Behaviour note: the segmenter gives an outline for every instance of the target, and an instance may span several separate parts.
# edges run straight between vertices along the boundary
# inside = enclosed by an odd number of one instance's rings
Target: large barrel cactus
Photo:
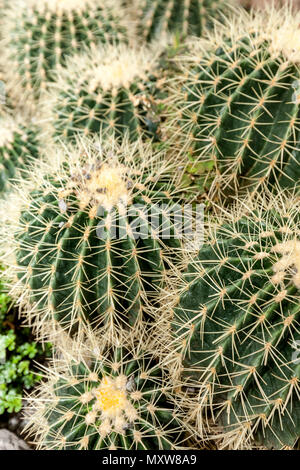
[[[180,121],[179,132],[182,133],[185,128],[185,148],[190,151],[194,160],[210,160],[215,162],[218,175],[211,189],[211,194],[227,195],[246,188],[256,191],[264,185],[278,184],[285,188],[291,188],[297,183],[300,175],[299,126],[300,113],[299,108],[300,98],[299,12],[294,18],[286,8],[277,12],[268,11],[253,17],[241,13],[239,19],[228,25],[218,28],[216,34],[210,36],[206,47],[200,42],[194,44],[194,49],[189,56],[183,59],[183,74],[179,84],[181,88],[181,95],[177,101],[176,127]]]
[[[271,197],[269,201],[247,202],[248,210],[244,216],[234,210],[215,229],[211,229],[208,239],[200,251],[197,259],[192,261],[184,278],[180,299],[174,307],[173,328],[178,350],[182,356],[184,374],[198,390],[198,410],[201,415],[206,410],[212,412],[213,416],[224,428],[222,433],[226,442],[238,447],[251,447],[253,441],[270,448],[293,447],[300,435],[300,404],[299,400],[300,380],[300,230],[299,201],[295,198],[290,201]]]
[[[149,49],[130,49],[124,45],[103,47],[92,52],[73,57],[68,63],[67,68],[61,71],[54,86],[53,98],[51,102],[51,113],[53,121],[55,137],[73,138],[78,134],[86,135],[98,133],[105,129],[111,129],[116,135],[123,135],[128,132],[132,141],[142,135],[158,138],[160,131],[160,116],[163,105],[164,92],[163,87],[164,81],[163,72],[159,67],[159,54],[164,50],[161,44],[157,43]]]
[[[33,437],[38,448],[49,450],[172,450],[183,448],[184,428],[172,396],[172,390],[162,369],[158,366],[151,353],[142,351],[140,344],[129,348],[121,347],[113,348],[101,354],[93,353],[82,347],[83,358],[69,354],[65,360],[54,360],[54,364],[46,372],[46,378],[39,391],[29,398],[30,403],[28,430]]]
[[[6,48],[5,66],[7,70],[7,74],[17,85],[30,92],[34,91],[37,96],[46,86],[48,82],[53,80],[53,71],[65,63],[66,57],[85,47],[92,47],[100,43],[115,43],[127,39],[127,30],[125,16],[117,1],[113,1],[113,5],[105,0],[78,0],[72,1],[62,0],[13,0],[3,20],[3,47]]]
[[[221,0],[135,0],[132,5],[138,19],[138,28],[139,32],[147,41],[160,36],[164,33],[172,32],[184,35],[190,34],[197,36],[201,36],[212,19],[218,17],[221,11],[224,10],[225,2],[228,8],[228,3]]]
[[[21,124],[22,120],[20,116],[14,119],[5,113],[0,116],[0,194],[8,188],[8,184],[10,180],[20,175],[27,176],[28,168],[39,155],[39,147],[38,130],[36,126],[32,124]]]
[[[33,174],[33,187],[29,189],[23,184],[18,191],[19,197],[14,196],[14,213],[22,211],[14,229],[8,226],[8,232],[15,231],[15,237],[12,241],[12,248],[15,253],[22,298],[26,297],[30,303],[29,318],[38,327],[47,322],[56,322],[71,333],[77,332],[81,326],[89,324],[93,327],[105,329],[105,339],[114,339],[122,328],[137,327],[143,320],[148,319],[147,305],[160,283],[161,276],[167,266],[168,252],[176,249],[180,244],[175,225],[168,211],[173,209],[172,182],[169,178],[170,168],[164,161],[164,154],[151,155],[151,145],[144,147],[140,140],[131,146],[126,139],[120,147],[113,139],[94,146],[87,143],[69,151],[57,150],[62,156],[55,169],[55,154],[49,166],[38,168]]]

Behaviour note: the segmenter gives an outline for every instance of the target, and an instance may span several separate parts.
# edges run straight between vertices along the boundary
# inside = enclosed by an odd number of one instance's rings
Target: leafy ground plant
[[[40,375],[35,372],[34,361],[42,362],[49,356],[51,348],[50,344],[45,344],[44,350],[40,344],[33,341],[30,328],[22,328],[17,318],[16,310],[13,306],[12,300],[4,291],[3,285],[0,281],[0,416],[9,413],[19,412],[22,407],[22,401],[24,390],[28,390],[41,379]]]

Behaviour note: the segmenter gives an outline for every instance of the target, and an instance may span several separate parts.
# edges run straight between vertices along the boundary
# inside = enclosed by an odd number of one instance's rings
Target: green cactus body
[[[191,262],[186,278],[185,287],[178,304],[174,310],[173,329],[183,356],[184,371],[188,377],[192,377],[199,388],[199,402],[213,411],[214,417],[222,422],[228,435],[236,430],[236,439],[241,445],[255,440],[267,447],[293,446],[300,435],[300,404],[299,400],[300,370],[299,352],[300,336],[299,326],[300,314],[300,275],[299,204],[293,209],[287,210],[275,201],[274,208],[257,209],[239,218],[232,217],[211,234],[210,241],[203,245],[197,260]]]
[[[88,151],[83,147],[74,155],[73,164],[71,155],[64,156],[64,163],[52,177],[46,174],[39,187],[27,195],[28,207],[22,212],[16,237],[16,253],[20,279],[28,290],[30,299],[41,323],[53,315],[60,325],[72,333],[87,322],[97,329],[103,327],[115,336],[122,327],[137,326],[147,318],[146,306],[152,293],[158,288],[168,250],[172,250],[179,246],[176,230],[166,208],[172,205],[171,186],[165,164],[159,155],[156,162],[150,156],[150,146],[145,150],[140,142],[130,149],[123,145],[120,149],[115,142],[100,150],[92,149]],[[141,166],[133,163],[142,156]],[[81,152],[89,152],[83,158]],[[77,165],[80,160],[83,166]]]
[[[215,160],[218,174],[211,190],[211,194],[226,195],[245,189],[255,191],[264,185],[271,187],[275,183],[284,188],[291,188],[298,182],[300,174],[299,128],[300,116],[299,106],[300,100],[300,72],[298,59],[289,49],[285,51],[286,32],[282,32],[283,39],[281,45],[280,28],[278,33],[274,33],[274,41],[266,39],[264,25],[253,26],[254,32],[231,39],[225,39],[214,49],[204,53],[200,51],[188,60],[187,73],[182,78],[183,87],[182,95],[177,104],[181,119],[180,132],[185,128],[186,145],[195,160]],[[278,43],[273,44],[277,37]],[[293,43],[291,38],[290,50]],[[178,124],[178,114],[176,120]]]
[[[207,0],[140,0],[137,5],[139,22],[139,31],[147,41],[151,40],[155,37],[159,37],[162,33],[173,32],[185,35],[189,34],[201,37],[210,19],[217,16],[220,12],[224,4],[221,0],[217,1]]]
[[[38,131],[34,126],[30,125],[27,127],[20,125],[10,117],[8,115],[0,116],[0,193],[3,193],[7,189],[8,181],[20,175],[26,176],[26,171],[28,167],[39,155]]]
[[[6,86],[5,82],[2,78],[4,77],[2,77],[1,68],[0,71],[0,116],[5,116],[9,108],[9,103],[7,106],[7,97]]]
[[[116,7],[109,6],[109,2],[87,0],[79,1],[44,1],[31,0],[27,2],[13,2],[11,12],[7,14],[4,25],[5,35],[4,41],[8,49],[7,63],[14,64],[13,74],[18,76],[22,88],[39,96],[41,90],[45,88],[48,82],[53,80],[53,73],[56,69],[65,64],[66,57],[79,51],[84,47],[94,47],[100,43],[116,43],[127,39],[127,31],[120,10],[116,13]]]
[[[88,354],[89,361],[76,362],[71,360],[65,361],[63,368],[55,369],[56,364],[46,373],[49,380],[40,389],[41,396],[32,397],[32,409],[35,413],[30,418],[30,432],[35,434],[38,448],[49,450],[174,450],[179,448],[184,435],[182,422],[176,414],[175,406],[170,397],[170,393],[163,372],[153,359],[151,354],[135,350],[129,351],[119,347],[103,356]]]
[[[54,131],[56,137],[75,138],[76,134],[86,135],[99,133],[105,129],[110,129],[117,135],[129,134],[131,140],[135,140],[141,135],[158,138],[160,134],[160,115],[163,105],[164,92],[163,88],[164,78],[160,72],[157,60],[161,46],[157,44],[156,50],[152,49],[131,50],[125,46],[100,48],[92,54],[86,54],[73,58],[68,63],[68,67],[62,71],[54,87],[53,102],[52,106]]]

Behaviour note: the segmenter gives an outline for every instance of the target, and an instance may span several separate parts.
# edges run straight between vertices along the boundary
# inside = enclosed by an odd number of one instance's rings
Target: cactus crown
[[[179,449],[184,437],[184,427],[172,398],[172,390],[163,372],[150,352],[145,351],[146,342],[142,348],[140,343],[127,346],[117,346],[101,353],[97,350],[90,351],[86,346],[75,354],[69,354],[61,361],[55,359],[51,368],[45,374],[47,379],[36,394],[31,397],[32,406],[28,428],[29,432],[34,435],[39,448],[75,450],[80,449],[96,450],[103,449],[146,450]],[[34,407],[35,413],[31,414]]]
[[[253,440],[268,447],[293,446],[300,434],[300,411],[299,406],[300,370],[297,348],[300,340],[299,325],[300,316],[299,299],[299,244],[300,224],[298,199],[280,196],[243,202],[244,207],[226,215],[217,227],[211,229],[208,239],[200,251],[197,259],[192,261],[184,277],[180,298],[176,295],[172,325],[178,348],[183,360],[183,372],[199,391],[197,398],[199,414],[207,408],[213,412],[213,418],[224,426],[224,442],[237,447],[250,447]]]
[[[75,192],[81,208],[86,208],[92,204],[95,209],[102,206],[105,210],[109,211],[116,206],[129,205],[129,193],[128,189],[129,179],[125,177],[128,172],[128,168],[117,163],[111,164],[107,163],[99,164],[95,168],[87,166],[83,168],[81,172],[73,176],[70,189],[62,192],[62,198]]]
[[[163,88],[164,80],[163,71],[159,70],[158,58],[164,47],[164,43],[154,43],[151,48],[131,49],[124,45],[102,47],[92,52],[76,56],[69,60],[67,68],[59,73],[56,83],[53,87],[50,115],[55,129],[54,133],[58,137],[64,136],[72,139],[79,133],[85,135],[99,133],[102,128],[112,129],[115,133],[123,135],[128,131],[132,140],[144,133],[150,136],[158,136],[160,121],[160,109],[163,105]]]
[[[215,162],[217,175],[211,189],[211,194],[224,195],[247,188],[256,191],[263,185],[272,185],[278,182],[281,187],[292,187],[297,183],[300,172],[299,141],[299,102],[300,80],[299,52],[295,43],[289,43],[292,35],[299,39],[299,13],[293,17],[289,9],[285,8],[277,12],[272,10],[251,16],[241,13],[241,20],[217,28],[214,34],[209,35],[208,42],[200,40],[194,44],[194,51],[184,59],[181,94],[177,102],[176,127],[180,117],[180,134],[185,130],[184,147],[191,152],[195,160],[211,160]]]
[[[149,72],[155,68],[157,59],[162,50],[162,46],[157,44],[148,49],[144,47],[138,50],[133,49],[121,44],[116,47],[111,45],[103,46],[87,56],[86,54],[82,55],[71,61],[73,65],[69,71],[75,75],[76,70],[75,63],[78,66],[80,71],[84,76],[83,80],[89,82],[90,86],[89,88],[93,91],[99,87],[105,90],[123,87],[128,87],[130,83],[137,78],[146,79]],[[67,77],[67,72],[64,73]]]
[[[165,162],[163,153],[152,154],[151,145],[144,145],[140,140],[130,145],[127,138],[120,146],[114,139],[96,143],[81,143],[77,148],[58,150],[58,154],[51,159],[51,165],[44,164],[37,167],[29,183],[22,183],[16,188],[17,194],[11,198],[17,220],[15,224],[2,224],[8,228],[3,235],[3,241],[14,232],[10,251],[15,252],[17,264],[21,297],[29,300],[29,316],[38,328],[52,322],[55,330],[57,323],[72,334],[89,324],[96,328],[105,328],[104,340],[115,339],[122,328],[138,327],[148,316],[148,301],[160,284],[166,261],[173,250],[180,246],[180,241],[168,209],[174,202],[171,172],[172,165]]]

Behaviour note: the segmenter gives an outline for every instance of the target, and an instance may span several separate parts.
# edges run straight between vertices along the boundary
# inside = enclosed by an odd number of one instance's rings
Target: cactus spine
[[[0,193],[3,193],[8,187],[9,181],[14,178],[21,175],[26,176],[26,170],[28,167],[39,155],[38,129],[34,125],[30,124],[27,126],[20,124],[21,118],[14,119],[6,114],[0,115]]]
[[[170,167],[164,160],[164,155],[159,153],[153,156],[150,144],[145,146],[139,141],[130,145],[126,140],[119,146],[113,138],[105,142],[80,144],[78,148],[69,152],[62,150],[56,169],[54,156],[45,168],[37,168],[33,175],[33,184],[29,191],[21,185],[18,198],[14,196],[13,203],[16,212],[22,212],[15,228],[9,227],[5,239],[13,229],[16,233],[11,246],[16,255],[21,296],[28,298],[32,307],[29,311],[29,316],[37,326],[42,326],[47,320],[57,322],[70,333],[74,333],[86,324],[105,329],[105,340],[114,339],[122,328],[138,327],[141,322],[148,318],[147,307],[149,300],[159,286],[161,276],[167,266],[168,254],[180,246],[180,241],[168,210],[173,203]]]
[[[163,90],[164,78],[159,69],[158,57],[162,49],[162,44],[154,44],[148,51],[145,47],[139,50],[129,48],[123,45],[98,48],[97,51],[76,56],[69,61],[66,69],[62,70],[54,87],[51,108],[55,136],[59,138],[63,136],[69,139],[74,137],[78,134],[86,135],[100,133],[101,129],[110,129],[117,135],[123,135],[128,132],[132,141],[142,134],[158,137],[160,132],[160,112],[163,105]]]
[[[209,23],[211,18],[216,17],[224,7],[224,2],[221,0],[214,1],[210,0],[139,0],[134,4],[134,8],[137,13],[139,25],[139,31],[147,41],[151,40],[155,37],[160,37],[163,33],[172,32],[179,33],[185,35],[190,34],[196,36],[201,36]]]
[[[55,360],[53,365],[46,373],[46,379],[37,394],[31,397],[31,406],[28,429],[34,436],[39,449],[76,450],[84,449],[91,450],[174,450],[183,448],[184,428],[171,395],[172,391],[163,371],[157,364],[152,354],[143,351],[141,344],[128,347],[119,346],[106,351],[102,354],[91,352],[82,345],[80,353],[84,356],[66,354],[63,361]]]
[[[255,191],[265,185],[279,184],[283,188],[292,188],[298,181],[300,173],[299,131],[300,61],[298,46],[300,42],[300,35],[298,27],[299,13],[293,16],[287,8],[278,12],[273,11],[252,16],[241,12],[241,17],[226,25],[208,38],[207,48],[199,41],[190,55],[184,59],[181,94],[177,102],[176,123],[181,117],[180,134],[185,127],[185,149],[190,151],[195,160],[209,160],[216,162],[217,176],[211,190],[211,195],[226,195],[246,188]]]
[[[300,379],[299,351],[300,287],[300,234],[299,202],[296,198],[289,200],[282,196],[256,201],[243,201],[243,210],[246,215],[237,210],[227,214],[216,228],[211,228],[208,239],[200,251],[197,259],[192,261],[184,277],[180,299],[175,302],[172,324],[177,346],[183,362],[183,373],[198,390],[195,406],[201,415],[210,409],[215,420],[223,425],[224,442],[234,448],[250,448],[254,441],[269,448],[293,447],[300,435],[300,410],[299,401]]]
[[[4,34],[3,45],[8,50],[4,66],[7,70],[8,64],[12,64],[13,79],[22,89],[38,96],[42,90],[46,88],[47,82],[52,81],[54,77],[53,73],[56,69],[65,64],[66,57],[86,47],[95,47],[96,44],[109,42],[114,43],[127,39],[127,31],[122,14],[116,3],[111,7],[108,2],[101,0],[92,1],[88,0],[63,1],[57,0],[31,0],[27,1],[17,0],[12,3],[4,21]],[[8,69],[7,73],[10,78],[11,73]]]

